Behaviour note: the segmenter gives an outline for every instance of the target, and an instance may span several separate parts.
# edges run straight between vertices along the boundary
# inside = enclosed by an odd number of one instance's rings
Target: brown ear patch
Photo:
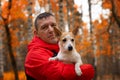
[[[79,26],[75,26],[73,30],[72,31],[73,34],[76,35],[77,35],[79,30]]]
[[[63,32],[58,29],[59,28],[54,27],[54,30],[57,37],[60,37],[62,33]]]

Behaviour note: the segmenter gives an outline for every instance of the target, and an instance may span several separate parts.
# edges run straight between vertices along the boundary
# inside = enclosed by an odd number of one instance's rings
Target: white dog
[[[78,28],[76,28],[71,32],[61,32],[59,29],[55,28],[55,33],[56,31],[57,36],[59,36],[59,47],[60,49],[57,56],[50,58],[48,59],[51,60],[58,60],[62,61],[66,63],[75,63],[75,71],[78,76],[80,76],[82,73],[80,67],[81,64],[82,66],[82,62],[80,54],[76,51],[75,46],[75,35],[77,34]]]

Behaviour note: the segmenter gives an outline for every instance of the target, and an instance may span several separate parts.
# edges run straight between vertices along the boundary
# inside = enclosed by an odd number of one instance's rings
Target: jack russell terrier
[[[69,32],[62,32],[58,29],[56,27],[54,28],[55,32],[59,38],[59,40],[58,44],[60,49],[57,55],[57,56],[49,58],[50,62],[52,60],[57,60],[62,61],[66,63],[74,63],[75,65],[75,71],[78,76],[79,76],[83,73],[82,72],[80,68],[80,64],[81,66],[83,64],[81,58],[80,54],[76,51],[75,46],[75,36],[78,32],[78,27],[76,27],[73,31]]]

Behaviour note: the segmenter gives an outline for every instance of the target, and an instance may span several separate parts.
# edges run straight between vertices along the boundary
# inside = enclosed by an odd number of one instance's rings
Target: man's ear
[[[38,34],[36,29],[35,31],[34,29],[34,35],[37,35]]]
[[[79,26],[75,26],[73,30],[72,31],[73,34],[76,35],[78,34],[79,30]]]
[[[60,37],[62,33],[62,31],[56,27],[54,27],[54,30],[57,37]]]

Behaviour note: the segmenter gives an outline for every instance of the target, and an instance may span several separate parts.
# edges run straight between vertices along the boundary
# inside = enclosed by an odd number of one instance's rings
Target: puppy
[[[76,51],[75,46],[75,35],[77,34],[78,28],[76,28],[71,32],[61,32],[59,29],[55,28],[55,32],[59,38],[59,40],[58,44],[60,49],[57,56],[49,58],[50,62],[52,60],[58,60],[62,61],[66,63],[74,63],[75,65],[75,71],[78,76],[80,76],[82,73],[80,67],[81,64],[82,66],[82,62],[80,54]]]

